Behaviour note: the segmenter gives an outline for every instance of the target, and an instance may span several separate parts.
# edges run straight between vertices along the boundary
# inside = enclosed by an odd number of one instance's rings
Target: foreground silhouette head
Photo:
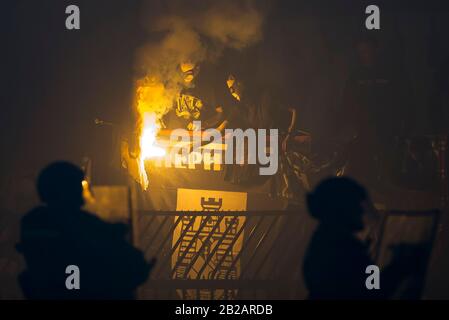
[[[40,174],[37,181],[37,188],[40,199],[49,206],[79,208],[84,204],[82,193],[82,182],[84,179],[84,172],[78,167],[68,162],[55,162],[43,169]]]
[[[352,179],[340,177],[333,177],[325,180],[320,183],[313,192],[307,195],[307,202],[310,214],[322,224],[327,224],[336,228],[341,228],[342,230],[354,232],[363,229],[363,222],[362,218],[364,211],[364,203],[369,199],[366,191],[362,186]]]

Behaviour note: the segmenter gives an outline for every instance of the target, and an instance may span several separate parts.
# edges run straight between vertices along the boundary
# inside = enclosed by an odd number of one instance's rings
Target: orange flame
[[[148,187],[149,180],[145,168],[145,161],[154,158],[161,157],[165,156],[166,152],[163,148],[157,146],[156,141],[156,135],[160,128],[157,122],[157,117],[155,113],[147,113],[143,115],[143,126],[139,141],[140,151],[139,160],[140,182],[145,191]]]
[[[140,152],[138,158],[138,160],[140,183],[145,190],[147,189],[149,181],[145,168],[145,162],[150,159],[165,156],[166,152],[163,148],[157,146],[157,134],[160,129],[160,117],[166,112],[166,108],[170,105],[171,100],[167,95],[167,91],[162,84],[155,79],[144,79],[137,88],[137,101],[136,108],[140,119],[139,138],[139,146]]]

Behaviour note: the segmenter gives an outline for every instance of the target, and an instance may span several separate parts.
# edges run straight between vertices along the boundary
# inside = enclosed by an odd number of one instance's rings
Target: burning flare
[[[145,161],[152,158],[161,157],[165,156],[166,152],[163,148],[156,146],[156,135],[160,128],[157,122],[157,117],[155,113],[145,113],[143,116],[143,125],[139,143],[140,151],[139,160],[140,182],[143,188],[146,190],[148,186],[149,180],[145,168]]]
[[[159,127],[157,123],[155,114],[146,114],[144,117],[144,125],[141,136],[140,141],[141,154],[140,156],[143,160],[155,157],[161,157],[165,155],[165,151],[163,148],[156,146],[156,135],[159,129]]]
[[[137,86],[137,101],[136,106],[140,124],[138,136],[139,146],[138,166],[140,183],[144,189],[147,189],[149,180],[145,168],[145,162],[150,159],[165,156],[166,152],[163,148],[159,147],[156,140],[157,134],[160,129],[160,125],[159,120],[166,111],[166,105],[170,105],[171,99],[167,98],[166,91],[162,83],[159,82],[155,79],[145,79]]]

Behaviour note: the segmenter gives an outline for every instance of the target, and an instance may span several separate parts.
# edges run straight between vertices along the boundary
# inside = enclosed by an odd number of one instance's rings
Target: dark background
[[[142,0],[82,0],[16,0],[0,2],[1,51],[0,162],[1,237],[8,237],[8,216],[15,215],[15,220],[33,204],[28,200],[34,188],[34,179],[42,167],[52,161],[64,159],[79,163],[84,155],[93,158],[93,182],[100,184],[117,182],[116,174],[120,167],[119,156],[114,147],[117,141],[113,128],[94,126],[96,117],[118,124],[119,128],[128,128],[132,123],[130,108],[133,92],[135,50],[153,37],[143,29]],[[449,52],[449,13],[447,1],[418,0],[358,1],[343,0],[339,1],[272,1],[264,25],[264,38],[260,43],[238,55],[241,65],[252,64],[255,78],[265,77],[269,83],[283,88],[288,100],[298,108],[300,127],[311,131],[314,136],[332,136],[331,125],[349,71],[355,60],[353,41],[365,28],[366,5],[377,4],[381,11],[381,31],[374,31],[380,42],[383,53],[391,64],[401,69],[411,84],[408,112],[403,116],[410,119],[412,134],[432,133],[431,94],[435,86],[435,76]],[[81,30],[68,31],[65,27],[65,8],[72,4],[79,5],[81,12]],[[7,255],[7,251],[1,248],[2,257]]]
[[[142,1],[84,1],[45,0],[35,1],[3,1],[1,7],[2,59],[2,95],[0,123],[1,133],[1,178],[34,175],[44,164],[57,159],[67,159],[78,163],[86,154],[94,158],[94,177],[107,183],[108,175],[102,168],[114,166],[111,128],[97,128],[92,121],[97,117],[129,127],[135,49],[151,39],[151,35],[144,31],[143,22]],[[349,69],[354,60],[353,40],[364,29],[367,1],[273,1],[265,21],[263,42],[237,55],[242,63],[253,63],[256,77],[264,77],[284,88],[290,101],[298,108],[300,126],[316,135],[333,135],[328,131],[331,111],[335,110]],[[375,1],[381,10],[381,31],[375,31],[391,63],[402,68],[409,79],[413,89],[410,93],[412,102],[405,117],[410,117],[417,132],[430,132],[432,127],[429,117],[429,97],[433,84],[434,73],[443,59],[449,52],[449,21],[446,1],[397,1]],[[71,31],[65,29],[65,7],[76,3],[81,9],[81,30]]]

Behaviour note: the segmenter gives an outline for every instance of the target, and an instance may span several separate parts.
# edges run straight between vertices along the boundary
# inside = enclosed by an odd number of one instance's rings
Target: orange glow
[[[141,183],[142,187],[146,190],[148,186],[148,177],[146,173],[145,166],[145,161],[152,158],[161,157],[165,156],[166,152],[163,148],[156,146],[156,137],[157,133],[160,128],[157,123],[156,114],[152,113],[148,113],[144,114],[143,125],[139,144],[140,148],[139,163],[139,167],[141,178]]]
[[[144,120],[144,125],[140,141],[141,155],[140,155],[142,159],[147,159],[155,157],[161,157],[165,155],[165,151],[163,148],[156,146],[156,135],[160,128],[157,124],[156,118],[156,114],[146,114]]]
[[[139,153],[138,160],[140,183],[143,189],[147,189],[149,181],[145,168],[145,162],[150,159],[165,156],[166,152],[165,150],[157,145],[156,137],[160,129],[159,119],[164,113],[168,105],[170,105],[171,101],[167,96],[164,86],[153,79],[151,81],[148,79],[144,79],[142,85],[137,87],[137,101],[136,106],[139,118],[139,123],[140,125],[138,129]]]

